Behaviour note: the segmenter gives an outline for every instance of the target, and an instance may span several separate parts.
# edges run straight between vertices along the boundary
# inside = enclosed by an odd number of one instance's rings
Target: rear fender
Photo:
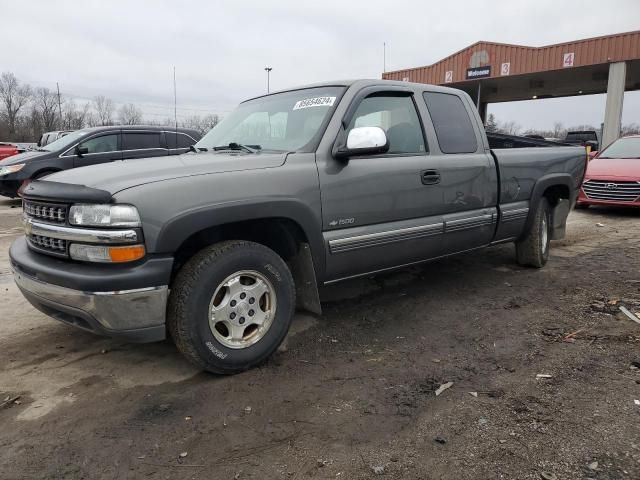
[[[551,205],[552,223],[552,239],[559,239],[564,237],[564,233],[566,226],[566,220],[570,210],[570,206],[574,204],[577,191],[572,176],[568,173],[557,173],[543,176],[538,180],[534,186],[530,200],[530,207],[526,223],[521,238],[528,234],[531,230],[540,200],[550,188],[558,186],[566,186],[569,192],[569,199],[562,199],[555,205]]]

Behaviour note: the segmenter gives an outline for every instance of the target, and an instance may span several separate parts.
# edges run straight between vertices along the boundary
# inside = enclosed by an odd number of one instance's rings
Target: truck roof
[[[430,91],[460,94],[461,90],[448,87],[444,87],[430,84],[400,81],[396,80],[372,79],[351,79],[349,80],[343,80],[327,81],[298,86],[272,92],[247,99],[242,102],[242,103],[259,98],[281,93],[311,88],[337,86],[350,87],[355,86],[361,88],[369,86],[377,86],[382,85],[395,86],[399,86],[416,90],[426,91]]]

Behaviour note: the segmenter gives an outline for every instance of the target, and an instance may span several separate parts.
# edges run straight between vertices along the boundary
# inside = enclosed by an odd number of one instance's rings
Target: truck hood
[[[26,152],[10,156],[0,161],[0,166],[6,166],[23,163],[30,160],[34,160],[51,154],[53,152],[47,152],[32,151],[30,152]]]
[[[604,179],[618,177],[626,177],[640,180],[640,159],[626,159],[604,158],[595,158],[588,163],[586,178],[600,178]]]
[[[47,181],[82,185],[107,191],[112,194],[133,187],[144,184],[163,181],[190,176],[213,174],[235,171],[260,169],[277,167],[284,164],[287,153],[261,153],[249,154],[241,152],[233,153],[202,152],[179,155],[127,160],[108,163],[73,169],[56,173],[47,177]]]

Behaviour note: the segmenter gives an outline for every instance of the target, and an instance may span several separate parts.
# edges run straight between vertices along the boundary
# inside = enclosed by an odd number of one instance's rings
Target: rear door
[[[123,159],[128,159],[145,158],[159,156],[166,156],[168,152],[165,141],[163,132],[157,131],[133,130],[123,130],[122,134],[123,146]]]
[[[424,116],[432,120],[424,123],[432,133],[429,137],[437,140],[431,145],[430,158],[431,166],[439,175],[439,197],[440,212],[443,216],[444,228],[443,242],[445,255],[488,245],[493,239],[497,222],[497,196],[498,188],[496,167],[488,149],[482,140],[479,117],[467,97],[445,92],[428,91],[423,93],[421,106],[424,110]]]
[[[72,156],[74,167],[78,167],[92,165],[114,161],[122,159],[122,153],[120,149],[121,138],[119,129],[96,135],[79,143],[78,148],[86,148],[88,152],[78,156],[74,148],[65,153],[64,156]]]

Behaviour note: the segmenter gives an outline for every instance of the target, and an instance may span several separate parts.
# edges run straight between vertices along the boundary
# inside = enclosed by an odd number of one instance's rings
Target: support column
[[[619,137],[621,129],[621,122],[624,98],[626,75],[626,62],[610,63],[606,100],[605,117],[600,148],[601,150],[613,142]]]
[[[480,102],[479,108],[478,110],[483,124],[486,124],[487,111],[488,103],[486,102]]]

